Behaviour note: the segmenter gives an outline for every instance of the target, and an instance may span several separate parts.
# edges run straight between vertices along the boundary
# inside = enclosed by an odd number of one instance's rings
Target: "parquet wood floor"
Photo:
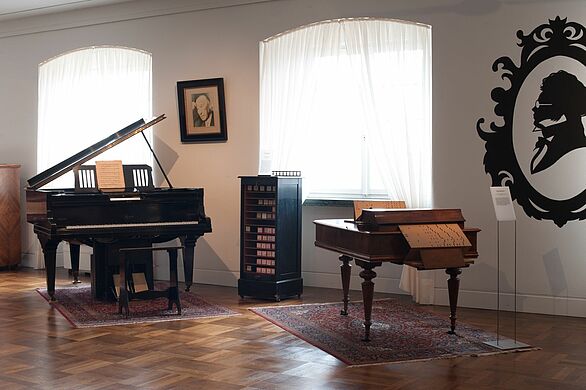
[[[335,389],[432,389],[436,390],[487,389],[586,389],[586,319],[524,314],[518,314],[518,338],[543,349],[532,352],[361,367],[348,367],[326,353],[295,337],[248,311],[248,307],[273,304],[266,301],[240,300],[235,288],[195,284],[194,290],[208,300],[232,308],[243,315],[224,318],[86,329],[74,329],[33,290],[37,287],[44,287],[44,272],[20,269],[0,274],[0,389]],[[490,330],[495,328],[495,311],[459,308],[459,320]],[[307,288],[301,300],[287,300],[278,304],[286,304],[339,301],[341,292],[335,289]],[[69,284],[66,272],[58,272],[57,285]],[[432,311],[448,315],[445,307],[429,307]],[[360,291],[351,291],[351,299],[360,300]],[[512,322],[509,316],[503,323],[504,333]]]

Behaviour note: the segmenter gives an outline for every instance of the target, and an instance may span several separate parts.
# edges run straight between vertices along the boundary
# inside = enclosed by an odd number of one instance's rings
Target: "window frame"
[[[259,174],[270,174],[272,170],[300,170],[308,180],[304,181],[304,198],[319,199],[400,199],[415,207],[430,207],[432,202],[432,123],[431,25],[384,18],[351,18],[318,22],[296,28],[266,39],[260,43],[260,101]],[[348,60],[350,75],[363,82],[367,89],[360,90],[357,104],[363,105],[362,110],[347,110],[333,116],[327,104],[315,109],[313,118],[305,115],[303,106],[315,104],[321,97],[307,89],[315,90],[314,85],[320,85],[319,67],[316,62],[320,57],[337,56],[341,50],[351,51],[359,57],[358,61]],[[331,128],[321,136],[317,136],[313,120],[322,128],[330,127],[319,115],[331,118],[331,126],[347,137],[345,142],[336,142],[337,134]],[[348,157],[354,151],[355,155],[343,163],[333,152],[319,153],[323,145],[332,145],[339,150],[339,155]],[[332,91],[336,97],[346,92],[346,103],[331,105],[350,107],[347,102],[352,98],[351,89],[341,91],[337,86]],[[340,129],[339,116],[363,130],[352,136],[353,128],[344,124],[344,130]],[[380,65],[376,65],[371,59],[381,53]],[[413,56],[393,54],[412,50]],[[338,84],[348,84],[351,79],[342,79]],[[308,153],[323,156],[307,158]],[[382,78],[380,82],[373,81],[373,76]],[[319,173],[310,173],[317,165]],[[327,80],[323,85],[336,85]],[[327,73],[324,80],[331,79]],[[336,160],[340,162],[336,171]],[[379,169],[380,180],[376,176]]]

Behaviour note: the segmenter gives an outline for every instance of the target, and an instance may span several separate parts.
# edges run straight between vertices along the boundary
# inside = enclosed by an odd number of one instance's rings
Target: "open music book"
[[[98,189],[108,192],[124,191],[125,187],[125,183],[122,162],[121,160],[106,160],[102,161],[96,161],[95,165],[96,167],[96,177]]]

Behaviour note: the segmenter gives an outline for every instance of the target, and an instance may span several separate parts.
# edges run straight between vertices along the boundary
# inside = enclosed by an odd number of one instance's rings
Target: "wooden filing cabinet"
[[[303,291],[301,268],[301,177],[253,176],[241,176],[241,235],[240,278],[238,282],[238,292],[241,297],[250,297],[279,300],[287,297],[300,296]]]
[[[0,164],[0,268],[10,267],[19,264],[21,260],[21,237],[20,214],[20,165],[10,164]]]

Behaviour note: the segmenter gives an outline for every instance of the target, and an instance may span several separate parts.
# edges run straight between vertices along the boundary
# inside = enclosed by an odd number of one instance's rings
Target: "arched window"
[[[137,49],[114,47],[90,47],[64,53],[39,65],[38,94],[37,167],[37,172],[41,172],[99,141],[141,118],[150,119],[152,115],[152,61],[151,54]],[[143,138],[136,135],[95,158],[99,160],[122,160],[124,164],[147,164],[152,166],[152,155]],[[44,186],[48,188],[70,188],[74,186],[73,176],[71,172]],[[89,255],[92,251],[82,247],[80,262],[80,269],[89,270]],[[40,247],[37,253],[36,267],[43,268],[43,263]],[[147,130],[144,135],[152,142],[152,130]],[[69,251],[65,250],[65,260],[67,265]],[[36,246],[38,241],[33,238]]]
[[[309,197],[326,198],[358,198],[381,197],[405,201],[409,207],[430,207],[432,202],[431,135],[431,27],[415,23],[383,19],[360,18],[325,21],[302,27],[270,38],[260,43],[260,173],[266,174],[274,170],[301,170]]]
[[[140,50],[117,47],[89,47],[69,52],[48,60],[39,66],[38,107],[37,171],[40,172],[54,165],[141,118],[149,119],[152,115],[152,63],[151,54]],[[142,137],[133,137],[97,157],[100,160],[121,159],[124,164],[141,163],[152,165],[152,156]],[[73,187],[73,175],[69,174],[47,185],[47,187],[62,188]],[[146,131],[147,138],[152,139],[152,132]]]

